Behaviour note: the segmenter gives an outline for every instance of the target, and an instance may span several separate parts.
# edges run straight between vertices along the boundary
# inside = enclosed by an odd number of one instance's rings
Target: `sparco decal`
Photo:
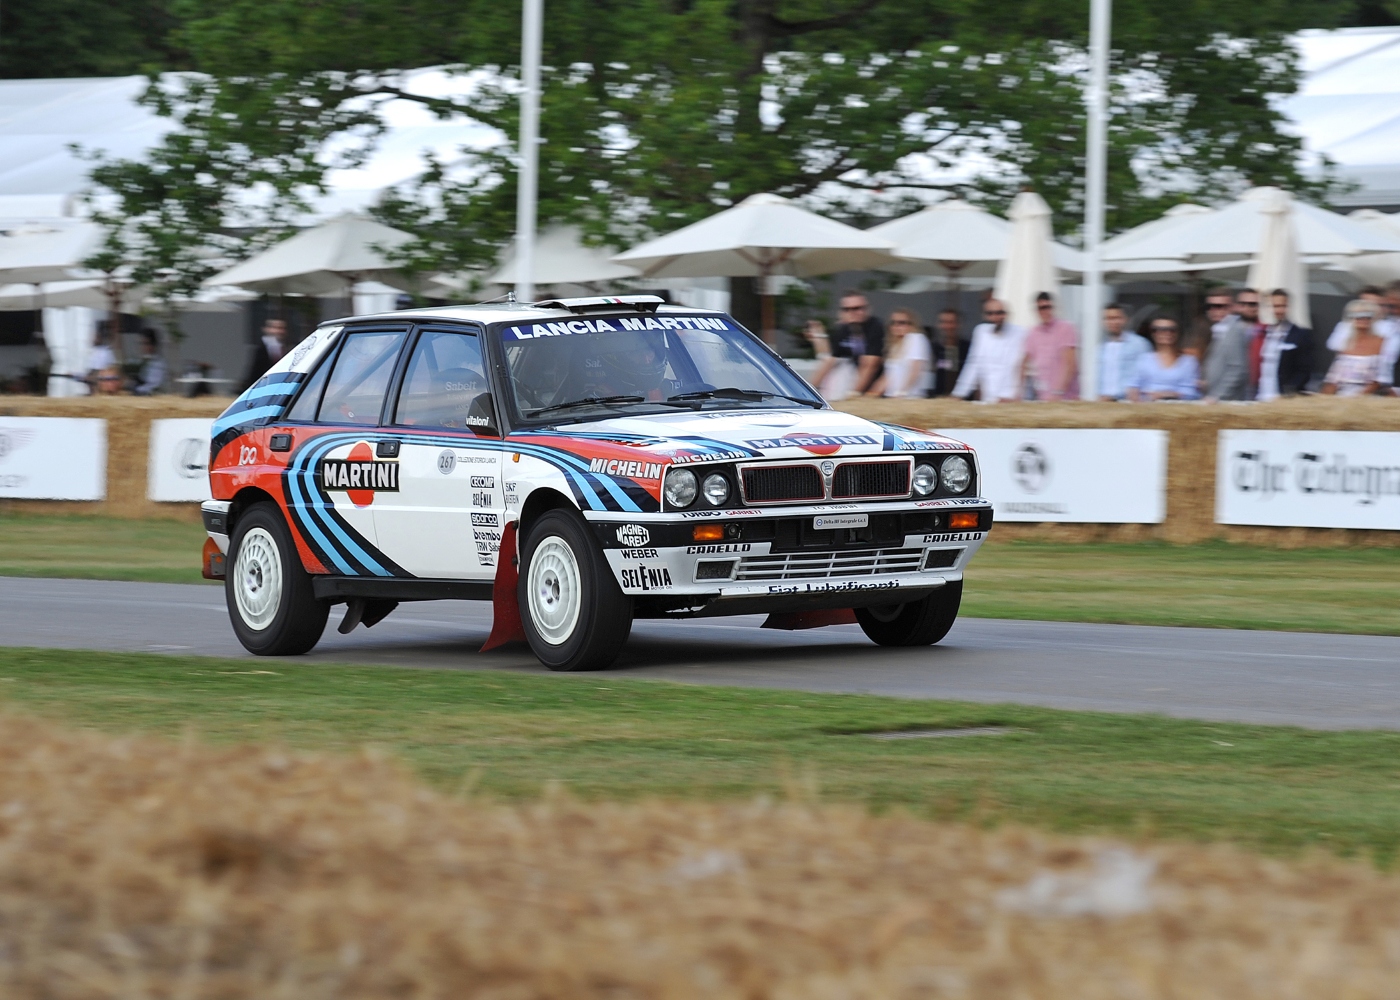
[[[631,547],[641,547],[649,544],[651,537],[647,528],[637,524],[627,524],[619,526],[616,530],[616,537],[621,544]]]
[[[471,517],[471,522],[473,526],[484,526],[493,527],[498,526],[498,515],[494,513],[484,513],[472,512]]]
[[[595,458],[590,460],[589,472],[637,479],[657,480],[661,477],[662,467],[661,463],[653,463]]]
[[[667,567],[640,566],[633,568],[623,568],[619,571],[621,583],[624,588],[647,591],[670,588],[673,584]]]

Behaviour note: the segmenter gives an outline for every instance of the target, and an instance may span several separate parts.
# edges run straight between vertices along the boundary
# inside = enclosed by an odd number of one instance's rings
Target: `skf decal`
[[[372,504],[376,492],[399,492],[399,462],[375,460],[367,442],[359,442],[354,446],[346,459],[322,459],[319,468],[322,487],[328,491],[344,491],[355,506],[364,507]]]
[[[760,450],[778,449],[792,447],[796,447],[817,455],[830,455],[849,445],[878,445],[879,443],[874,437],[867,435],[818,435],[797,432],[785,435],[779,438],[749,440],[744,442],[750,447]]]
[[[663,468],[661,464],[632,461],[595,458],[590,460],[589,472],[644,480],[659,480]]]
[[[633,568],[623,568],[619,571],[623,588],[646,591],[671,588],[673,586],[668,567],[659,567],[641,566]]]

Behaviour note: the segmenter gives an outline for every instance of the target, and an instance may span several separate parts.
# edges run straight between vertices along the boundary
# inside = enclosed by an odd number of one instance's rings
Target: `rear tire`
[[[903,604],[854,609],[858,622],[869,639],[882,646],[917,646],[935,644],[947,635],[958,614],[963,586],[962,580],[949,583],[920,600]]]
[[[250,507],[238,520],[230,540],[225,577],[226,601],[233,630],[246,650],[257,655],[276,656],[304,654],[317,645],[328,620],[329,604],[315,598],[310,574],[303,567],[292,538],[280,511],[272,503],[262,502]]]
[[[531,525],[522,548],[518,579],[518,602],[528,643],[540,662],[554,671],[598,670],[611,665],[629,636],[633,618],[633,600],[622,592],[584,519],[572,511],[550,510]]]

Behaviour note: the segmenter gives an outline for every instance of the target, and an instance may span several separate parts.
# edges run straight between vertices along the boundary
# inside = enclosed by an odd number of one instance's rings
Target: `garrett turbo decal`
[[[645,480],[659,480],[663,469],[662,464],[632,461],[595,458],[590,460],[589,472]]]

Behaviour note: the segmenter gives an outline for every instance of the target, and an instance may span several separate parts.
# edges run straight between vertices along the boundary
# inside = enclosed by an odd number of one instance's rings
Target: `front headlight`
[[[723,475],[716,473],[706,477],[702,485],[702,492],[707,502],[712,506],[716,507],[724,503],[729,495],[729,482]]]
[[[668,505],[674,508],[683,508],[690,505],[697,496],[697,479],[692,471],[684,469],[673,469],[666,474],[664,489],[664,495]]]
[[[944,488],[953,493],[962,493],[969,487],[972,476],[971,467],[968,461],[960,456],[952,456],[943,461],[940,471],[940,480]]]
[[[935,491],[939,478],[931,465],[921,464],[913,471],[912,484],[914,492],[921,496],[927,496]]]

